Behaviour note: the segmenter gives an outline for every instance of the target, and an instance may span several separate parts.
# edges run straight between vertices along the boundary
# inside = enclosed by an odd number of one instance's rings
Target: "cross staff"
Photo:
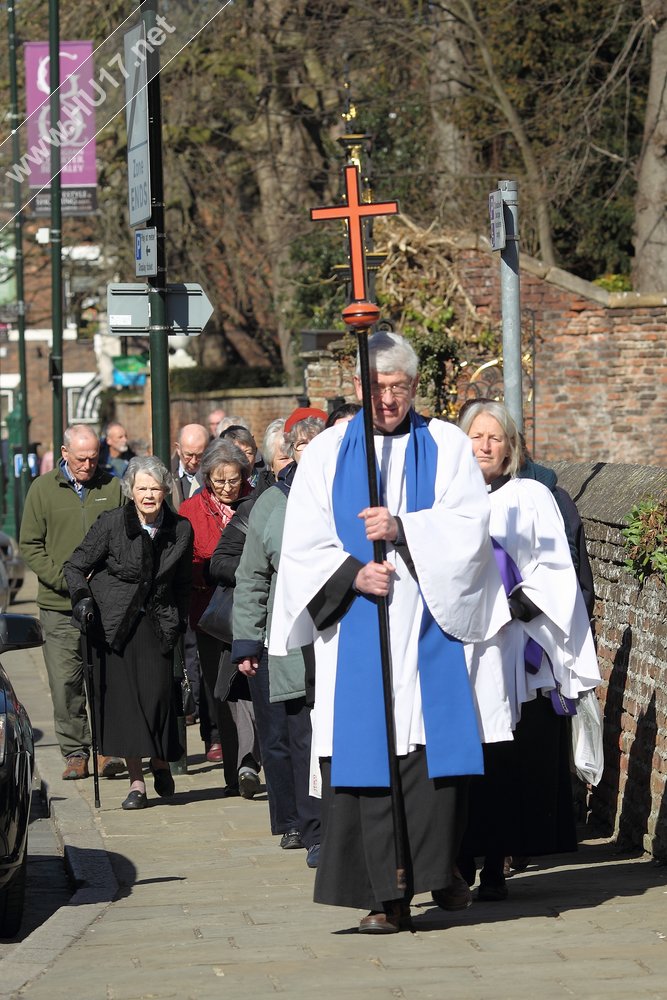
[[[374,445],[368,345],[368,328],[380,318],[378,306],[366,300],[366,272],[362,220],[373,216],[398,214],[398,205],[396,201],[381,203],[360,203],[359,172],[355,165],[347,165],[345,169],[345,178],[347,205],[311,209],[311,220],[347,219],[348,225],[353,301],[342,311],[343,320],[356,331],[358,337],[365,443],[370,506],[380,506]],[[378,618],[384,706],[389,762],[390,789],[396,866],[396,883],[399,893],[407,889],[405,857],[405,815],[396,748],[393,706],[393,694],[388,606],[387,597],[377,597]],[[374,561],[382,563],[385,557],[384,542],[373,541]]]
[[[355,165],[346,165],[345,170],[345,181],[347,205],[326,207],[311,209],[311,221],[335,219],[346,219],[348,224],[350,267],[352,279],[352,299],[359,301],[366,301],[366,272],[362,220],[373,216],[398,214],[398,201],[379,203],[362,203],[360,199],[359,174],[358,169]]]

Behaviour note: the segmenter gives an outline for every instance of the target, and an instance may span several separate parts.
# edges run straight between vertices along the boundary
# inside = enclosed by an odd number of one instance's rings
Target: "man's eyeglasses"
[[[301,452],[306,447],[310,440],[303,440],[298,442],[294,446],[294,452]]]
[[[413,387],[411,383],[396,383],[391,385],[382,386],[378,384],[372,384],[370,389],[372,398],[381,398],[386,392],[390,392],[393,397],[397,399],[407,397],[411,392]]]
[[[203,451],[198,453],[194,453],[186,451],[181,451],[181,455],[183,459],[190,460],[201,460],[203,455]]]
[[[213,485],[218,486],[224,489],[232,489],[239,485],[241,482],[242,477],[239,476],[232,479],[224,480],[226,479],[212,479],[211,481]]]

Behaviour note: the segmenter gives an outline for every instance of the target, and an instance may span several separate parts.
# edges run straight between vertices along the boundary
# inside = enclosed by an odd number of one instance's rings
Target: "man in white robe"
[[[358,928],[365,933],[390,933],[409,925],[409,903],[414,892],[443,892],[455,879],[453,867],[465,817],[465,777],[483,770],[480,737],[462,644],[491,637],[510,617],[488,534],[489,504],[484,484],[467,439],[456,427],[433,419],[428,425],[412,408],[417,385],[417,357],[408,343],[396,334],[379,333],[370,338],[371,391],[381,506],[369,508],[362,412],[348,424],[335,425],[312,442],[303,457],[288,502],[272,623],[270,652],[282,655],[289,649],[313,643],[316,667],[313,746],[322,768],[323,839],[314,895],[317,902],[371,909]],[[395,738],[405,810],[407,892],[397,891],[389,788],[389,767],[380,674],[379,635],[376,598],[388,599]],[[383,541],[387,554],[381,564],[372,559],[372,542]],[[361,400],[359,376],[354,383]]]

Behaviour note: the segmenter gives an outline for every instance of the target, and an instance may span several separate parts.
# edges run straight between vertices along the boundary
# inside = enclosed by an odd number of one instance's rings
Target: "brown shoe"
[[[98,773],[101,777],[107,778],[111,778],[123,773],[126,769],[125,761],[121,758],[113,756],[106,756],[99,754],[97,755]]]
[[[472,903],[472,894],[469,886],[456,867],[455,867],[453,881],[445,889],[437,890],[433,890],[432,895],[433,901],[441,908],[448,911],[452,911],[461,910],[469,907]]]
[[[402,900],[396,900],[385,903],[383,911],[372,911],[365,917],[361,919],[358,929],[359,933],[380,934],[389,934],[398,933],[401,929],[411,929],[410,907],[408,903]]]
[[[89,778],[88,760],[85,756],[73,755],[66,758],[66,765],[62,775],[63,780],[74,780]]]

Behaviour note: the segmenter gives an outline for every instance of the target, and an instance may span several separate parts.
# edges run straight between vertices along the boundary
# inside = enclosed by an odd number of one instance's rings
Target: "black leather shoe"
[[[280,841],[280,847],[285,850],[294,849],[303,849],[304,845],[302,841],[298,830],[290,830],[283,834]]]
[[[488,901],[505,901],[508,897],[508,889],[504,878],[499,880],[481,883],[477,891],[477,897],[479,901],[487,902]]]
[[[175,793],[175,784],[170,769],[166,768],[154,769],[151,766],[154,782],[154,788],[157,795],[161,797],[172,797]]]
[[[147,796],[146,793],[138,790],[131,790],[122,804],[122,810],[134,810],[146,808],[148,804]]]

